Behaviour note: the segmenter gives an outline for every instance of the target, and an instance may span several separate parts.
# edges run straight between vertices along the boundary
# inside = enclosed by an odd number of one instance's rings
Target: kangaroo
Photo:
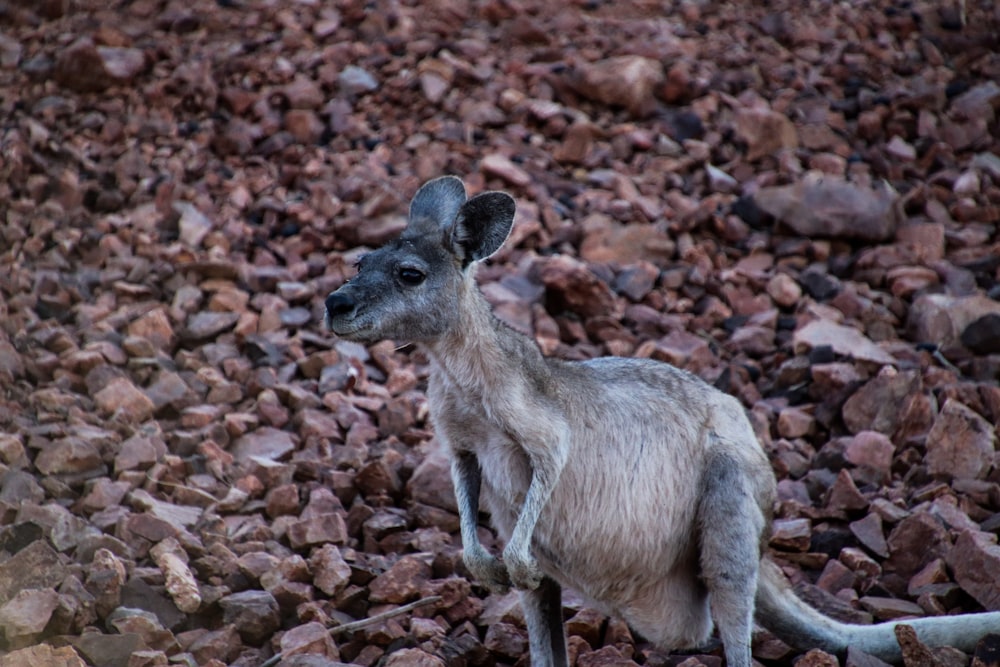
[[[666,649],[702,646],[717,627],[729,667],[751,667],[751,632],[755,620],[796,648],[844,653],[849,644],[890,662],[902,659],[891,622],[868,626],[843,624],[820,614],[795,596],[778,567],[765,556],[776,486],[773,472],[739,401],[688,372],[654,360],[609,357],[576,363],[544,357],[534,341],[497,320],[474,280],[476,265],[500,250],[512,227],[516,202],[504,192],[486,192],[468,199],[461,179],[447,175],[424,184],[411,202],[407,227],[397,239],[361,258],[356,276],[326,298],[325,325],[339,337],[364,343],[387,339],[421,344],[432,364],[427,397],[436,434],[451,456],[451,471],[459,510],[464,563],[472,575],[492,590],[518,589],[526,618],[532,667],[567,667],[567,653],[561,606],[561,587],[573,587],[603,612],[619,616],[646,639]],[[1000,630],[1000,612],[907,620],[924,642],[971,651],[981,636]],[[501,560],[489,553],[476,536],[481,504],[505,544]]]

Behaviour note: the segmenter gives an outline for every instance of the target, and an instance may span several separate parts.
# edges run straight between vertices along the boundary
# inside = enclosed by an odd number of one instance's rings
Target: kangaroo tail
[[[758,622],[788,644],[799,649],[820,648],[833,654],[844,654],[850,645],[885,661],[899,663],[902,657],[894,632],[895,625],[903,624],[911,626],[921,641],[930,646],[950,646],[966,652],[973,651],[978,641],[987,634],[1000,632],[1000,612],[919,618],[868,625],[854,625],[840,622],[823,615],[798,598],[777,566],[766,558],[762,560],[756,602],[756,617]]]

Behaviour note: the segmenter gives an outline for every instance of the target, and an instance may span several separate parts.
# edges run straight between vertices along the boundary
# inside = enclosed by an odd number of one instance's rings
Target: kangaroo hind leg
[[[567,649],[562,614],[561,586],[550,577],[543,577],[537,589],[520,591],[521,600],[529,635],[531,667],[568,667]]]
[[[701,573],[709,594],[710,609],[724,647],[728,667],[750,667],[754,605],[761,554],[761,536],[767,522],[755,495],[751,476],[753,472],[737,457],[727,452],[718,452],[711,455],[704,473],[698,511],[698,521]]]

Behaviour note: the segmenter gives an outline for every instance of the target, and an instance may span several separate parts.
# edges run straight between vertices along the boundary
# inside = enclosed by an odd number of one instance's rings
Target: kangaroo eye
[[[401,282],[407,285],[415,286],[423,282],[425,278],[425,274],[421,271],[417,269],[406,267],[401,267],[398,271],[398,276]]]

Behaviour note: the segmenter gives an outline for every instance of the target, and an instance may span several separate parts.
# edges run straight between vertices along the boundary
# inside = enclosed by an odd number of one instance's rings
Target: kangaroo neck
[[[449,385],[472,396],[486,400],[497,393],[506,391],[513,385],[523,385],[526,361],[541,360],[541,355],[533,341],[500,323],[492,312],[489,304],[477,287],[474,276],[467,275],[460,286],[455,325],[439,338],[424,344],[436,370]]]

